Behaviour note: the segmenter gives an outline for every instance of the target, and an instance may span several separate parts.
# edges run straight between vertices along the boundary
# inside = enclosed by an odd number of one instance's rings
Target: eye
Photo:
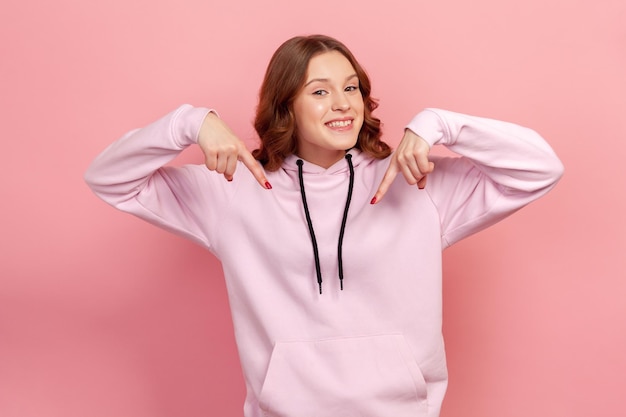
[[[345,88],[345,91],[350,92],[352,92],[358,90],[358,87],[356,86],[349,86]]]
[[[314,95],[322,96],[328,94],[325,90],[320,90],[322,89],[318,90],[317,90],[313,92],[313,96]]]

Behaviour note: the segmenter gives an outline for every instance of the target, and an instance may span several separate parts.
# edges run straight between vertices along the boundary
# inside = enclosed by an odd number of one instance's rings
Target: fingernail
[[[371,201],[370,204],[375,204],[377,202],[377,198],[378,197],[374,196]]]
[[[266,180],[265,185],[266,189],[272,189],[272,188],[271,184],[267,181]]]

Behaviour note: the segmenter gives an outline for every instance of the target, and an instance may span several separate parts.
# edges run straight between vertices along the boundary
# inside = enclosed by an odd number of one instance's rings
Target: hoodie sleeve
[[[461,157],[434,158],[435,170],[429,176],[426,188],[440,214],[442,233],[442,243],[444,248],[497,222],[545,194],[556,185],[563,173],[563,165],[545,140],[533,130],[507,122],[471,116],[438,109],[425,109],[414,118],[406,127],[422,137],[431,145],[443,145]]]
[[[139,217],[165,229],[188,238],[210,249],[211,245],[207,231],[215,224],[217,215],[215,200],[221,200],[218,195],[225,190],[217,175],[213,175],[203,166],[170,167],[165,165],[187,147],[197,142],[197,137],[201,124],[210,110],[183,105],[166,116],[143,128],[131,131],[105,149],[90,165],[84,176],[86,182],[95,194],[110,205]]]

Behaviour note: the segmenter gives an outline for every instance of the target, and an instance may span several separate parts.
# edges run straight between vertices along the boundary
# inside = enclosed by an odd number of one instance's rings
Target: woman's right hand
[[[234,173],[236,169],[238,160],[244,164],[263,188],[271,189],[271,185],[267,180],[263,168],[248,150],[245,145],[219,117],[214,112],[209,112],[205,118],[200,129],[198,137],[198,143],[205,157],[205,164],[208,169],[223,174],[227,181],[232,181]]]

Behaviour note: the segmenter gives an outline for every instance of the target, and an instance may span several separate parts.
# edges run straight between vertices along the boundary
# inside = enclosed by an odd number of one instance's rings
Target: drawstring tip
[[[322,294],[322,283],[319,283],[319,293]]]
[[[343,292],[343,279],[340,279],[340,288]]]

